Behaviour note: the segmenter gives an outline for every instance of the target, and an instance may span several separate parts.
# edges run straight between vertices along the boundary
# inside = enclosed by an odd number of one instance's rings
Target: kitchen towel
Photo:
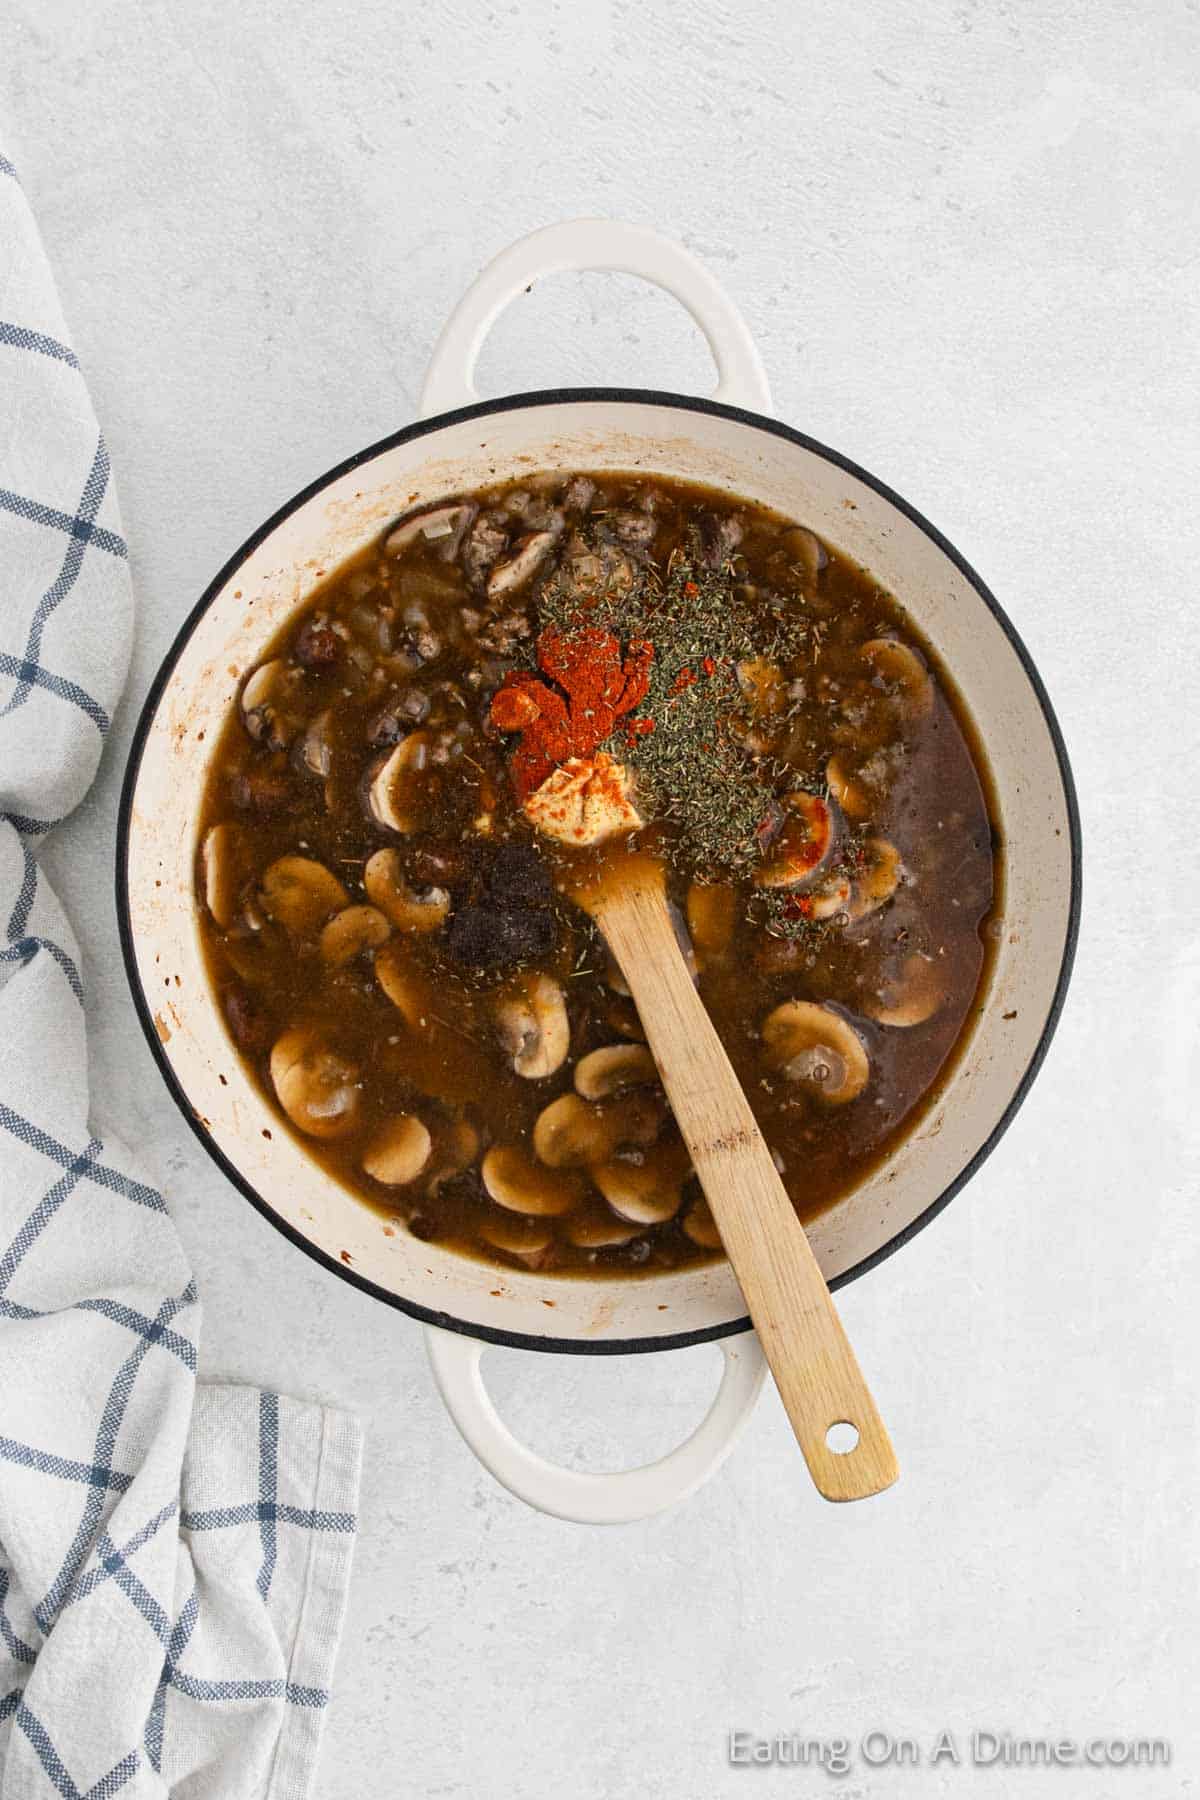
[[[106,452],[24,194],[11,163],[0,153],[0,986],[0,1800],[105,1800],[179,1794],[194,1800],[299,1800],[313,1791],[317,1747],[338,1643],[354,1537],[360,1454],[359,1427],[346,1415],[248,1388],[196,1386],[200,1300],[166,1203],[120,1146],[91,1126],[85,1036],[85,976],[72,930],[38,866],[39,843],[80,801],[92,781],[127,670],[133,617],[129,566]]]

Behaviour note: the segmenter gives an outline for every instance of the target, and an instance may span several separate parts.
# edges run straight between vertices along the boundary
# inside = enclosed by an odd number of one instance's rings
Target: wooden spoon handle
[[[813,1253],[739,1083],[683,960],[661,895],[630,888],[596,915],[631,990],[678,1124],[707,1197],[797,1439],[817,1489],[830,1501],[865,1498],[892,1485],[899,1472],[895,1454]],[[829,1446],[826,1434],[837,1424],[853,1426],[859,1435],[852,1448],[840,1454]]]

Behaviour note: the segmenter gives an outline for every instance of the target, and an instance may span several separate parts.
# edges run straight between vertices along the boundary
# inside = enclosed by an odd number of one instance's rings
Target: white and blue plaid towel
[[[138,1175],[122,1147],[93,1135],[89,1117],[82,978],[76,940],[35,859],[39,839],[78,804],[92,780],[127,667],[133,616],[128,566],[105,448],[66,332],[36,230],[11,164],[0,160],[0,1797],[105,1800],[186,1793],[188,1800],[297,1800],[311,1791],[352,1554],[360,1452],[358,1428],[349,1417],[246,1388],[196,1387],[200,1301],[162,1195]]]

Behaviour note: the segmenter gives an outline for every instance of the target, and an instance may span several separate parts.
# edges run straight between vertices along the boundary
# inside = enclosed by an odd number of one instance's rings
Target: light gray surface
[[[206,1297],[204,1369],[352,1405],[370,1426],[362,1532],[321,1793],[660,1800],[741,1792],[825,1792],[825,1775],[727,1770],[723,1731],[970,1731],[1173,1736],[1169,1773],[854,1769],[834,1791],[863,1800],[1004,1788],[1025,1795],[1183,1795],[1195,1786],[1196,1331],[1200,937],[1196,929],[1196,287],[1200,26],[1194,6],[899,4],[824,9],[687,5],[250,4],[9,0],[0,113],[41,221],[116,466],[142,613],[133,680],[93,798],[44,853],[85,947],[98,1118],[139,1145],[172,1198]],[[1015,1127],[968,1192],[917,1243],[843,1296],[843,1313],[900,1449],[902,1484],[876,1503],[835,1511],[815,1498],[773,1396],[765,1400],[727,1472],[680,1513],[608,1534],[571,1528],[524,1511],[476,1468],[434,1399],[416,1327],[324,1275],[272,1233],[209,1166],[171,1107],[136,1028],[119,962],[109,887],[116,791],[137,705],[185,610],[242,537],[313,474],[409,419],[436,329],[481,261],[527,228],[581,212],[610,212],[675,232],[727,280],[761,343],[781,416],[864,463],[928,513],[990,581],[1042,666],[1074,756],[1091,856],[1075,990],[1051,1058]],[[485,351],[485,390],[609,380],[702,391],[709,379],[702,346],[669,301],[628,281],[558,279],[514,308]],[[489,1360],[509,1417],[541,1448],[602,1465],[664,1449],[700,1410],[718,1359],[710,1349],[652,1361]]]

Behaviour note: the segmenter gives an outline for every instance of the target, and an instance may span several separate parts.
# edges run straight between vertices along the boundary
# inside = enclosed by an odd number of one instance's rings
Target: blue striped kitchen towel
[[[0,154],[0,1800],[104,1800],[180,1794],[191,1800],[298,1800],[312,1791],[319,1736],[338,1644],[354,1536],[360,1454],[359,1427],[347,1416],[247,1388],[196,1386],[200,1301],[167,1206],[119,1144],[100,1139],[89,1121],[83,973],[73,932],[38,867],[39,841],[79,803],[93,778],[127,669],[133,615],[128,563],[105,447],[63,321],[32,217],[11,163]]]

